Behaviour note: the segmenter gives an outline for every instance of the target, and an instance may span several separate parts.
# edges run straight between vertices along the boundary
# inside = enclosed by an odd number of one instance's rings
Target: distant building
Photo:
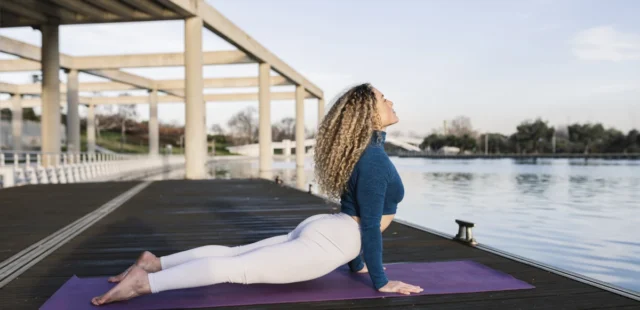
[[[29,150],[38,150],[41,145],[41,128],[39,122],[24,120],[22,124],[22,147],[24,151]],[[9,150],[13,149],[13,136],[11,122],[3,119],[0,123],[0,149],[5,150]],[[66,126],[61,123],[61,144],[66,146]]]
[[[442,146],[437,152],[437,154],[448,155],[455,155],[460,153],[460,148],[456,147],[448,146]]]

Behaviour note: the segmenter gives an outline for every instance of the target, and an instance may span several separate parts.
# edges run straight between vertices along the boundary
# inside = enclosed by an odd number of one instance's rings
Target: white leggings
[[[200,247],[166,256],[160,257],[162,270],[148,275],[151,291],[153,293],[169,290],[196,287],[222,283],[239,283],[243,284],[260,283],[269,283],[278,284],[305,281],[317,278],[327,274],[355,258],[360,253],[361,241],[359,224],[348,215],[341,213],[335,214],[320,214],[309,217],[302,222],[290,233],[265,239],[251,244],[233,247],[210,245]]]

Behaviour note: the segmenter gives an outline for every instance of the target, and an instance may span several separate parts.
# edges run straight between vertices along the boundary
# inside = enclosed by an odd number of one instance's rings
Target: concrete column
[[[154,156],[159,154],[159,135],[158,112],[158,94],[157,89],[154,89],[149,92],[149,120],[148,124],[149,138],[149,154]]]
[[[318,119],[317,130],[319,130],[320,125],[324,117],[325,109],[325,103],[324,99],[320,98],[319,100],[318,98]]]
[[[272,144],[270,96],[270,72],[271,66],[267,63],[260,63],[259,66],[259,172],[261,178],[271,179],[273,151]]]
[[[291,155],[291,140],[287,139],[285,139],[282,141],[283,147],[283,155],[287,157],[290,157]]]
[[[305,90],[303,86],[298,85],[295,92],[296,108],[295,130],[296,146],[296,167],[299,168],[304,166],[304,158],[305,152],[304,139],[305,141],[304,132],[304,98]]]
[[[42,152],[55,153],[60,152],[60,89],[59,72],[60,68],[59,39],[58,25],[49,25],[41,25],[42,39],[41,55],[42,69],[42,94],[41,137]]]
[[[91,105],[88,105],[87,114],[87,148],[89,153],[95,153],[96,139],[95,132],[95,107],[93,104],[89,104]]]
[[[308,190],[308,188],[306,188],[306,174],[304,168],[305,167],[296,167],[296,187],[301,190]]]
[[[78,111],[79,100],[78,89],[78,70],[72,69],[67,72],[67,152],[80,152],[80,121]]]
[[[205,109],[203,102],[202,49],[202,32],[203,22],[201,17],[196,17],[185,18],[185,50],[184,54],[185,60],[185,95],[186,99],[185,110],[185,145],[185,177],[188,179],[203,179],[205,176],[206,155],[205,150],[206,146]]]
[[[17,151],[22,151],[22,142],[23,120],[23,110],[21,102],[21,94],[16,93],[12,97],[12,110],[11,108],[12,116],[12,122],[11,120],[12,128],[12,133],[13,149]]]

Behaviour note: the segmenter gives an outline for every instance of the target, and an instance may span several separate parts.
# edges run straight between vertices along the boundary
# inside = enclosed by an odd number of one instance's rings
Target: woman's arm
[[[382,242],[381,223],[385,197],[389,175],[389,170],[384,160],[371,160],[365,168],[359,169],[355,191],[355,196],[360,209],[360,224],[361,228],[363,257],[366,264],[371,279],[375,288],[379,289],[388,283],[382,264]]]
[[[395,216],[394,214],[386,214],[388,215],[383,215],[381,221],[381,232],[383,232],[386,230],[393,220]]]
[[[351,271],[356,272],[362,271],[363,273],[368,271],[366,270],[362,270],[367,267],[366,266],[362,260],[361,252],[358,256],[348,263],[348,265]],[[382,215],[381,224],[381,232],[384,232],[388,227],[393,220],[395,216],[394,214],[389,214],[387,215]]]

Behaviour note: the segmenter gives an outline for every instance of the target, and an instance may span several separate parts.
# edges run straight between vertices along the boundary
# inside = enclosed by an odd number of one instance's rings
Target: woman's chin
[[[393,121],[389,124],[389,126],[393,125],[399,122],[399,118],[396,116]]]

